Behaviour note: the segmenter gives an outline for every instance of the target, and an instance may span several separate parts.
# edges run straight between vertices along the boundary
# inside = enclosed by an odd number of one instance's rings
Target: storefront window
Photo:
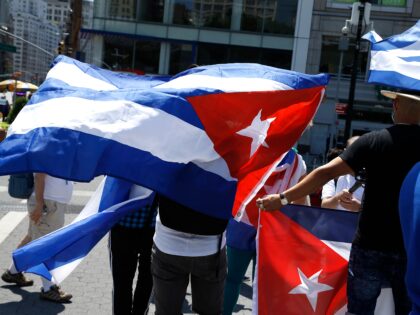
[[[122,38],[119,36],[108,36],[104,38],[104,62],[112,67],[112,71],[129,72],[140,74],[154,74],[158,73],[159,67],[160,43],[156,41],[149,41],[135,40],[131,38]]]
[[[171,44],[170,61],[170,65],[169,74],[173,75],[182,71],[186,70],[190,65],[194,63],[193,60],[193,48],[191,44]]]
[[[173,18],[172,22],[175,24],[190,25],[198,27],[220,28],[229,29],[230,27],[232,11],[232,0],[217,0],[213,1],[199,0],[173,0]]]
[[[104,62],[111,66],[112,70],[117,71],[126,71],[126,69],[130,69],[132,67],[133,53],[134,40],[125,37],[123,41],[120,36],[108,36],[104,38]]]
[[[158,74],[159,70],[160,42],[156,41],[137,41],[136,44],[134,63],[134,68],[136,71],[143,72],[149,74]]]

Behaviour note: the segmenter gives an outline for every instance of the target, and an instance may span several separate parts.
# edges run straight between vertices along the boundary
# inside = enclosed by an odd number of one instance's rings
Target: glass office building
[[[85,35],[94,36],[94,58],[92,62],[99,64],[99,60],[110,69],[121,71],[131,71],[142,73],[174,74],[183,70],[192,64],[207,64],[239,62],[252,62],[301,71],[305,71],[310,29],[313,0],[102,0],[95,2],[92,28],[81,30]]]

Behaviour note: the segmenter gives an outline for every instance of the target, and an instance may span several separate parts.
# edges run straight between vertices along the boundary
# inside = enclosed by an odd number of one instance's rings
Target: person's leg
[[[138,273],[138,277],[133,300],[133,315],[143,315],[147,310],[149,305],[149,301],[153,285],[151,270],[151,252],[153,241],[154,229],[145,228],[140,230],[139,237],[136,241],[139,247],[140,257],[139,255]]]
[[[9,283],[13,283],[21,287],[28,286],[32,286],[34,282],[26,278],[22,272],[18,272],[15,266],[13,260],[8,269],[7,268],[1,277],[4,282]],[[33,235],[32,231],[37,228],[34,222],[29,219],[28,231],[25,237],[21,241],[16,248],[22,247],[32,241],[32,235]],[[28,217],[35,208],[35,199],[32,197],[27,200],[27,205]]]
[[[166,254],[162,252],[153,244],[152,251],[152,259],[151,266],[153,281],[155,310],[155,315],[177,315],[182,314],[182,307],[185,297],[188,284],[192,261],[191,257],[186,257]]]
[[[382,282],[384,275],[382,271],[382,260],[377,251],[372,251],[359,248],[357,246],[353,246],[351,250],[348,271],[347,289],[348,307],[348,314],[365,315],[373,315],[375,308],[377,299],[380,294]]]
[[[240,287],[249,264],[251,260],[255,256],[255,251],[250,251],[240,250],[227,246],[227,274],[225,286],[224,295],[223,314],[226,315],[232,314],[234,308],[237,302],[239,295],[240,291]]]
[[[226,248],[224,248],[218,253],[213,255],[201,257],[194,257],[194,263],[191,275],[192,305],[192,310],[201,315],[218,315],[222,314],[225,281],[227,272],[226,252]]]
[[[131,314],[132,310],[132,290],[133,280],[137,265],[138,254],[135,241],[132,237],[132,231],[120,226],[116,226],[110,231],[109,242],[109,251],[110,261],[113,283],[113,298],[112,302],[114,315],[120,315]]]
[[[405,280],[407,262],[406,258],[401,255],[396,255],[393,260],[392,269],[392,277],[390,280],[393,296],[395,307],[395,315],[405,315],[409,314],[412,308],[412,304],[407,291]]]

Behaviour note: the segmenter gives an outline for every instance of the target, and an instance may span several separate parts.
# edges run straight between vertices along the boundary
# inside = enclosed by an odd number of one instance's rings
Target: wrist
[[[279,194],[281,205],[284,206],[288,204],[289,204],[289,202],[284,193],[281,193]]]

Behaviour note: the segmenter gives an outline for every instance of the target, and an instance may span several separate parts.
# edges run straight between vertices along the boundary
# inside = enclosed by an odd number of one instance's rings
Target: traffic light
[[[65,52],[65,45],[64,41],[60,41],[58,45],[57,52],[59,54],[64,54]]]

